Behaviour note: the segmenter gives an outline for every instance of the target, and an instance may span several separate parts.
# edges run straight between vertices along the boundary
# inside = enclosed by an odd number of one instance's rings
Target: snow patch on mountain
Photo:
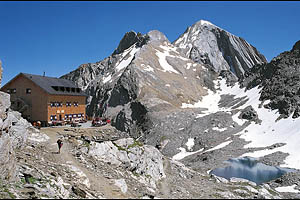
[[[230,141],[226,141],[212,148],[205,151],[206,152],[208,152],[223,148],[228,145],[233,141],[231,139]]]
[[[230,111],[230,109],[224,108],[219,107],[219,102],[221,99],[221,95],[226,94],[228,90],[226,85],[226,81],[224,80],[218,80],[214,81],[214,83],[218,88],[216,92],[214,92],[211,90],[207,88],[204,89],[207,89],[208,95],[202,97],[202,99],[197,102],[193,104],[182,103],[181,108],[205,108],[206,110],[201,112],[203,112],[203,114],[198,114],[196,117],[196,118],[203,117],[210,114],[215,113],[219,111]]]
[[[188,150],[192,150],[192,146],[193,147],[195,143],[194,142],[194,138],[189,138],[187,143],[186,144],[188,148]]]
[[[140,49],[138,48],[137,48],[133,46],[132,45],[132,49],[128,50],[129,52],[130,50],[129,54],[129,58],[125,59],[128,54],[127,50],[126,52],[122,53],[127,55],[125,57],[116,67],[116,69],[118,72],[128,66],[131,62],[134,57],[135,53]]]
[[[176,48],[165,45],[159,45],[159,48],[163,51],[156,49],[156,55],[157,55],[159,59],[158,60],[160,64],[160,65],[163,69],[164,72],[173,72],[178,74],[180,73],[176,70],[174,68],[171,64],[168,63],[167,58],[168,57],[180,59],[185,61],[189,61],[191,63],[187,63],[187,68],[192,65],[192,61],[187,58],[184,57],[177,53]],[[170,53],[174,53],[173,55]]]
[[[222,132],[228,129],[226,128],[213,127],[212,130],[213,130],[217,131]]]
[[[288,186],[284,186],[275,188],[276,191],[281,192],[287,192],[296,193],[300,193],[300,191],[294,188],[298,185],[295,184],[294,185]]]
[[[112,76],[110,75],[112,74],[108,75],[109,76],[105,77],[104,76],[103,83],[109,82],[107,81],[111,81]]]
[[[193,152],[187,152],[185,148],[180,147],[179,149],[181,152],[177,154],[172,157],[173,160],[180,160],[186,157],[200,152],[204,150],[204,148],[201,149],[197,151]]]
[[[179,74],[178,71],[177,71],[167,62],[166,57],[171,55],[166,52],[168,51],[161,53],[163,52],[157,51],[156,54],[159,58],[159,62],[161,67],[162,67],[164,72],[173,72]]]
[[[255,147],[263,147],[271,145],[278,143],[286,143],[286,145],[270,150],[263,150],[245,154],[243,156],[261,157],[278,151],[284,152],[289,154],[284,161],[286,163],[281,165],[281,167],[288,167],[298,169],[300,169],[299,146],[300,140],[299,136],[300,132],[300,118],[294,119],[293,120],[292,116],[286,119],[282,119],[276,122],[276,120],[279,115],[276,111],[267,111],[263,108],[259,110],[259,116],[262,120],[262,125],[254,124],[249,125],[246,129],[249,132],[241,135],[241,137],[247,141],[252,141],[244,148]]]
[[[150,72],[154,72],[154,69],[149,65],[141,64],[142,69],[145,71]]]

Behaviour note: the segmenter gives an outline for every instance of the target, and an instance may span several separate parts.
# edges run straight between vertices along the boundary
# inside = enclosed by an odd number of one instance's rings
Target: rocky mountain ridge
[[[268,101],[270,102],[264,106],[273,110],[277,108],[282,117],[286,118],[292,115],[293,118],[298,118],[300,115],[300,106],[299,104],[300,100],[299,96],[300,92],[299,88],[300,80],[300,40],[294,44],[294,46],[290,51],[286,51],[271,60],[271,62],[266,64],[257,65],[245,74],[245,78],[241,81],[241,85],[249,89],[256,87],[262,88],[260,99],[262,101]]]

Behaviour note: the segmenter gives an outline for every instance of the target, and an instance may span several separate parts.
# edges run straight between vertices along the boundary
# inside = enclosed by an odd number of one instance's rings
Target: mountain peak
[[[238,37],[206,20],[200,20],[186,30],[178,39],[172,43],[180,49],[180,51],[195,62],[206,64],[210,65],[215,72],[219,72],[223,70],[229,70],[234,73],[237,77],[241,78],[244,74],[246,70],[247,71],[255,65],[267,62],[264,56],[257,51],[256,48],[251,45],[241,37]]]
[[[142,46],[144,44],[148,41],[148,36],[146,35],[142,35],[140,32],[136,33],[136,32],[132,30],[130,31],[125,33],[125,34],[121,40],[117,48],[113,53],[113,54],[117,54],[122,53],[122,52],[130,47],[135,44],[138,46]]]
[[[198,25],[202,25],[200,26],[206,25],[210,25],[215,26],[215,25],[208,21],[200,19],[202,20],[199,21],[195,23]]]
[[[165,35],[161,32],[157,30],[152,30],[147,33],[147,34],[150,38],[151,41],[157,41],[162,42],[167,41],[169,44],[170,42]]]
[[[125,34],[121,40],[117,48],[113,53],[114,54],[118,54],[122,52],[128,48],[136,42],[137,37],[137,33],[135,31],[131,30],[131,31],[125,33]]]

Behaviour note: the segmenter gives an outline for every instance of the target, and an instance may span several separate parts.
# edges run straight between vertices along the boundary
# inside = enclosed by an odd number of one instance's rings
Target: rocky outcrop
[[[12,111],[9,109],[10,105],[10,98],[9,94],[4,93],[0,91],[0,127],[1,131],[0,138],[0,173],[1,177],[5,180],[16,180],[17,170],[17,165],[15,155],[15,150],[23,148],[26,141],[28,137],[31,133],[35,131],[31,124],[21,117],[21,114],[15,111]]]
[[[165,177],[163,166],[162,155],[155,147],[147,145],[143,145],[131,138],[124,138],[113,142],[109,141],[101,143],[90,142],[91,144],[88,151],[88,155],[102,161],[111,163],[112,165],[121,166],[134,173],[139,175],[143,183],[147,184],[151,187],[156,188],[156,182]]]
[[[238,37],[209,22],[204,20],[201,20],[196,23],[190,27],[176,40],[172,43],[176,46],[187,56],[196,62],[206,64],[212,67],[214,71],[219,72],[222,70],[229,70],[233,72],[237,77],[241,78],[245,72],[250,70],[254,65],[259,64],[265,63],[267,62],[264,56],[258,52],[256,48],[249,44],[247,41],[240,37]]]
[[[251,71],[245,74],[245,78],[241,81],[241,85],[246,87],[248,89],[258,86],[262,88],[260,99],[261,101],[265,101],[269,100],[265,107],[273,109],[278,109],[280,114],[285,118],[291,115],[294,119],[300,116],[300,104],[299,106],[300,98],[299,96],[300,92],[299,88],[300,86],[300,50],[299,46],[300,42],[299,40],[293,47],[291,51],[287,51],[282,53],[276,57],[272,59],[270,63],[266,64],[258,65],[252,68]]]
[[[252,106],[248,106],[242,110],[239,116],[239,118],[244,119],[248,119],[246,120],[257,122],[257,123],[261,121],[259,120],[257,112],[254,110]]]

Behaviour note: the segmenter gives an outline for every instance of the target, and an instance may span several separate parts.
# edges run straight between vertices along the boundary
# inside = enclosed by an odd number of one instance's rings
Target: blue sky
[[[153,2],[149,1],[95,1],[39,2],[22,2],[0,1],[0,58],[4,67],[2,86],[20,72],[38,74],[42,75],[45,70],[47,76],[59,77],[77,68],[80,64],[97,62],[109,56],[114,50],[126,32],[133,30],[144,34],[152,30],[158,30],[164,33],[171,42],[178,38],[187,28],[201,19],[207,20],[220,27],[234,34],[243,38],[258,49],[269,61],[283,51],[290,50],[295,42],[300,40],[300,28],[299,24],[300,14],[300,2],[286,1],[279,2],[261,1],[245,2],[180,1]]]

